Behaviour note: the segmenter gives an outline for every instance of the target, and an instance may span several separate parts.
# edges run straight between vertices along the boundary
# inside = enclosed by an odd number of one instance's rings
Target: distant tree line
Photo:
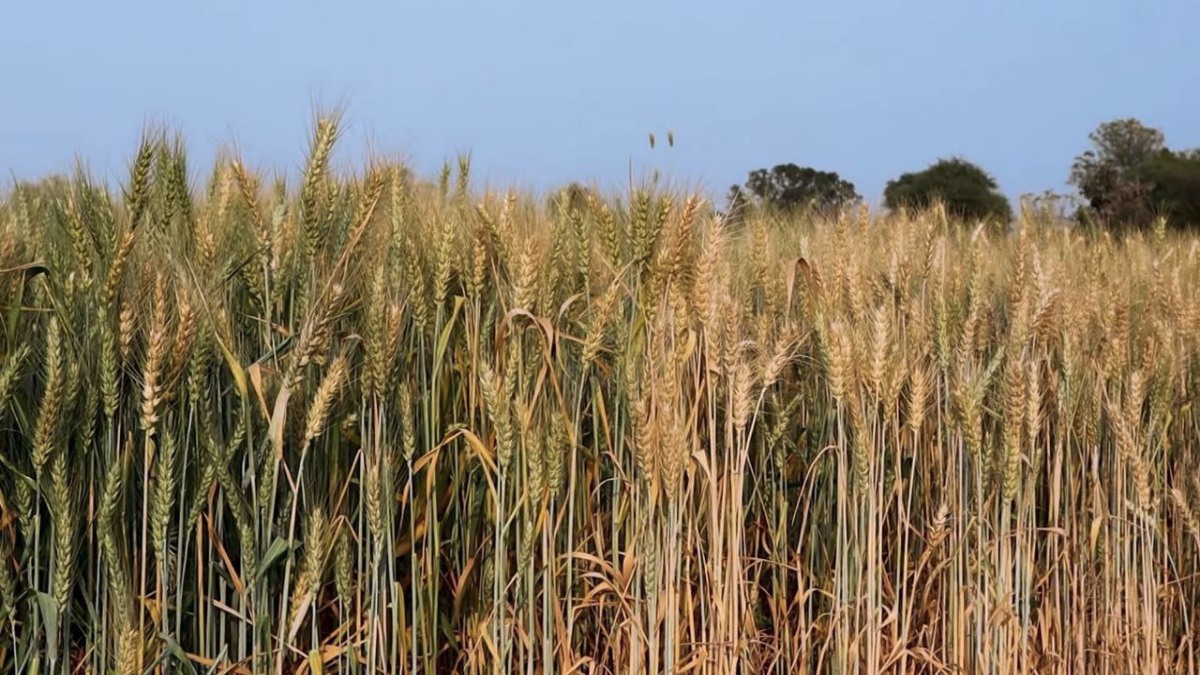
[[[1103,123],[1088,135],[1092,147],[1074,159],[1068,182],[1078,191],[1078,206],[1061,215],[1083,224],[1117,228],[1145,228],[1160,220],[1174,226],[1200,228],[1200,149],[1181,151],[1167,148],[1163,132],[1130,117]],[[940,201],[951,214],[966,220],[1009,223],[1014,211],[993,177],[981,167],[961,157],[942,158],[920,171],[906,172],[885,184],[884,205],[889,209],[921,209]],[[726,209],[737,218],[751,208],[786,212],[807,211],[828,212],[844,209],[862,201],[854,185],[834,172],[788,163],[751,171],[745,184],[730,187]],[[1048,191],[1032,200],[1035,205],[1048,208],[1063,201],[1063,196]]]

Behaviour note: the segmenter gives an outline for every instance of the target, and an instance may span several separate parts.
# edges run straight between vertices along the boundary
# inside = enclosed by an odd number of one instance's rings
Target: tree
[[[1088,172],[1098,164],[1112,165],[1120,172],[1129,171],[1158,154],[1165,149],[1165,137],[1161,130],[1147,126],[1135,118],[1122,118],[1103,123],[1088,135],[1094,147],[1076,158],[1072,171],[1072,179],[1086,179]]]
[[[1011,218],[1012,210],[1008,200],[998,189],[996,181],[983,169],[964,159],[958,158],[939,159],[921,172],[906,173],[886,184],[884,194],[885,204],[889,209],[910,208],[926,209],[936,201],[942,201],[949,212],[958,217],[969,220],[999,220],[1007,223]]]
[[[800,167],[793,163],[777,165],[770,169],[758,169],[750,172],[744,192],[739,188],[735,191],[731,189],[730,198],[744,199],[748,195],[759,205],[789,211],[805,208],[814,208],[822,210],[836,210],[861,199],[852,183],[841,178],[837,173],[822,171],[809,167]]]
[[[730,224],[735,225],[739,225],[743,223],[745,219],[745,213],[749,206],[749,200],[743,188],[739,185],[733,184],[727,193],[725,214]]]
[[[1145,186],[1144,199],[1147,211],[1155,216],[1163,216],[1174,223],[1200,227],[1200,156],[1194,152],[1175,153],[1168,150],[1164,150],[1131,169],[1129,174],[1133,182]]]
[[[1135,118],[1122,118],[1103,123],[1088,135],[1093,147],[1076,157],[1068,180],[1088,202],[1092,213],[1110,222],[1126,224],[1144,224],[1151,214],[1146,196],[1154,189],[1144,181],[1146,177],[1137,175],[1138,167],[1165,151],[1165,138],[1160,130],[1146,126]]]

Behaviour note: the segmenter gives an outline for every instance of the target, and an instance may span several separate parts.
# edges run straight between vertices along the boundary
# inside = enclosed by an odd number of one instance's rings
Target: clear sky
[[[767,2],[662,1],[384,2],[353,1],[57,2],[7,2],[0,15],[0,170],[22,179],[67,169],[78,155],[100,176],[122,175],[145,122],[166,122],[186,134],[197,181],[220,146],[236,143],[251,164],[264,169],[300,167],[314,113],[337,105],[345,111],[346,131],[339,158],[352,163],[367,146],[399,154],[427,174],[460,152],[471,151],[476,174],[493,185],[543,188],[577,178],[615,189],[657,167],[675,183],[719,195],[754,169],[788,161],[838,172],[874,202],[888,179],[948,155],[962,155],[992,172],[1008,195],[1062,189],[1073,157],[1088,147],[1087,134],[1101,121],[1131,115],[1163,130],[1171,147],[1200,147],[1200,0],[1083,0]],[[652,152],[646,136],[653,131],[661,142]],[[664,147],[668,130],[675,132],[675,148]]]

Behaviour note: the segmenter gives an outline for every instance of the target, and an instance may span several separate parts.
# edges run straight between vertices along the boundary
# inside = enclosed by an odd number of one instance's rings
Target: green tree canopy
[[[1072,183],[1086,181],[1090,173],[1102,165],[1110,166],[1121,172],[1132,170],[1165,149],[1165,138],[1161,130],[1147,126],[1135,118],[1122,118],[1103,123],[1088,135],[1093,147],[1078,157],[1072,167]]]
[[[1169,150],[1165,150],[1144,161],[1129,172],[1130,177],[1138,184],[1144,186],[1146,207],[1154,216],[1164,216],[1170,221],[1183,225],[1200,226],[1200,156],[1193,152],[1175,153]]]
[[[903,174],[898,178],[888,182],[884,192],[885,204],[889,209],[908,208],[927,208],[937,201],[943,202],[951,213],[961,218],[971,220],[1000,220],[1007,222],[1011,219],[1012,211],[1008,199],[999,191],[996,181],[983,169],[964,159],[958,158],[940,159],[921,172]]]
[[[1103,123],[1088,136],[1093,146],[1075,159],[1069,179],[1088,203],[1087,214],[1098,217],[1111,225],[1145,227],[1160,215],[1177,224],[1200,225],[1200,155],[1195,150],[1175,152],[1167,148],[1163,131],[1147,126],[1135,118],[1122,118]]]
[[[738,187],[731,188],[730,199],[742,200],[749,197],[758,205],[789,211],[802,208],[838,209],[862,199],[852,183],[841,178],[837,173],[818,170],[810,167],[801,167],[793,163],[775,165],[772,169],[758,169],[750,172],[744,191]]]

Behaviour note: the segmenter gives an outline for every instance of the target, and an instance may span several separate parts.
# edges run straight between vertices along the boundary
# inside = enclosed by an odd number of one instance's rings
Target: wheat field
[[[645,181],[616,196],[579,188],[542,196],[474,190],[467,157],[427,182],[402,165],[370,161],[354,172],[332,170],[339,120],[318,118],[303,173],[293,186],[224,155],[197,181],[178,135],[148,131],[119,187],[101,184],[82,172],[10,188],[0,202],[0,671],[16,673],[949,673],[1194,673],[1200,671],[1200,413],[1200,238],[1166,229],[1119,235],[1066,229],[1028,210],[1009,232],[953,221],[942,211],[728,219],[702,197]]]

